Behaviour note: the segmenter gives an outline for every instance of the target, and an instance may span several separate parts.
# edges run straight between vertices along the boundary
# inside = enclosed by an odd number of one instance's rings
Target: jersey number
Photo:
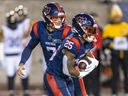
[[[18,38],[9,38],[10,43],[9,44],[10,47],[16,47],[20,46],[21,41],[20,43],[21,39],[17,37]]]
[[[69,48],[67,49],[72,49],[72,45],[75,44],[71,41],[67,40],[65,44],[64,43],[64,47]]]
[[[55,47],[46,47],[47,49],[47,51],[52,51],[53,53],[57,50],[56,49]]]
[[[56,54],[55,50],[56,52],[56,47],[45,47],[48,49],[46,50],[50,52],[51,50],[53,53],[51,57],[50,56],[50,60],[53,59],[54,55],[55,52]]]

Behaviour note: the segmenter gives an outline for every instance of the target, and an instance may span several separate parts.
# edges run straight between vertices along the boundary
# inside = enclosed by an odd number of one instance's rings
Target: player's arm
[[[93,70],[97,67],[98,63],[98,61],[96,60],[91,52],[88,53],[88,56],[84,56],[89,58],[88,59],[91,63],[87,66],[89,67],[84,70],[86,71],[80,71],[76,69],[73,65],[75,62],[75,54],[73,54],[73,53],[69,51],[64,49],[63,52],[67,58],[67,66],[69,74],[70,75],[74,77],[81,77],[81,78],[87,75]]]
[[[63,49],[63,52],[67,58],[67,66],[69,74],[74,77],[78,77],[80,75],[79,71],[75,69],[73,65],[75,61],[75,54],[74,54],[69,51],[65,49]]]
[[[25,70],[24,65],[30,56],[32,52],[32,51],[38,44],[40,42],[33,39],[31,39],[28,44],[23,51],[21,58],[21,59],[18,70],[17,69],[17,73],[19,76],[23,76],[24,75],[22,70]]]
[[[92,58],[96,58],[95,57],[91,51],[90,51],[85,55]]]
[[[98,65],[99,63],[99,62],[95,57],[91,51],[89,51],[86,55],[86,59],[87,57],[90,62],[89,66],[90,64],[90,66],[94,66],[95,69]],[[92,69],[93,69],[93,68],[92,67]]]
[[[81,72],[73,66],[75,65],[73,64],[77,63],[75,62],[77,54],[78,54],[79,50],[76,48],[78,48],[76,44],[71,40],[65,40],[63,44],[62,43],[63,48],[62,51],[64,55],[65,53],[64,57],[65,55],[67,59],[65,60],[67,60],[67,64],[66,65],[68,66],[66,66],[68,71],[69,72],[65,72],[66,74],[74,77],[82,77],[86,74],[82,72]]]

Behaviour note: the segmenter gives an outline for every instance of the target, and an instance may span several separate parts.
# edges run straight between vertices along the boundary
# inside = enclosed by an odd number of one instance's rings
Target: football
[[[78,66],[80,71],[84,70],[88,67],[87,66],[92,62],[86,57],[83,58],[78,61]]]
[[[86,69],[87,65],[88,62],[85,60],[80,60],[78,63],[79,70],[81,71]]]

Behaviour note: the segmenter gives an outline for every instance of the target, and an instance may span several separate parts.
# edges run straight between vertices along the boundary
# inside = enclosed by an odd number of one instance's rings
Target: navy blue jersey
[[[47,71],[50,73],[54,74],[61,77],[66,77],[68,76],[64,74],[63,68],[66,66],[68,65],[63,64],[63,57],[64,55],[62,51],[63,49],[67,49],[68,50],[74,54],[75,54],[75,60],[78,61],[78,59],[83,58],[81,57],[85,56],[86,53],[90,51],[93,47],[93,42],[82,44],[80,40],[76,34],[71,34],[70,36],[63,40],[63,41],[61,45],[61,47],[60,45],[57,51],[56,51],[50,59],[50,61],[47,67]]]
[[[42,21],[39,21],[34,24],[30,35],[31,35],[32,39],[36,41],[36,42],[40,42],[41,46],[42,47],[46,62],[46,63],[48,62],[50,57],[52,56],[53,52],[55,52],[58,47],[61,43],[64,38],[70,34],[71,34],[71,28],[70,26],[66,26],[65,28],[51,32],[50,33],[47,29],[46,23]]]

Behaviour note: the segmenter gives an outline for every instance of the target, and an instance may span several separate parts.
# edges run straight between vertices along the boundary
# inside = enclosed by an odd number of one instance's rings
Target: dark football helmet
[[[65,12],[62,6],[61,6],[57,3],[53,2],[51,3],[47,3],[49,4],[45,5],[42,11],[42,14],[45,21],[47,25],[53,28],[58,29],[62,28],[65,24],[65,20],[66,22],[65,18],[66,20]],[[55,24],[53,19],[55,18],[58,19],[59,18],[60,22],[61,23]]]
[[[72,24],[74,31],[74,32],[78,34],[78,36],[82,37],[83,39],[89,42],[96,41],[94,34],[95,35],[96,34],[96,30],[97,24],[96,25],[95,21],[92,16],[84,13],[80,13],[82,14],[77,14],[72,20]]]

